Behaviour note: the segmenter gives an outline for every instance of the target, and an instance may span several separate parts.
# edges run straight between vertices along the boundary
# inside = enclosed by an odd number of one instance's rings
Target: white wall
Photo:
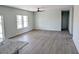
[[[57,9],[55,10],[48,10],[41,12],[36,13],[36,27],[35,25],[36,29],[50,30],[61,31],[61,10]]]
[[[3,19],[5,23],[5,26],[6,38],[12,37],[18,34],[19,34],[29,31],[33,29],[33,13],[28,11],[21,10],[19,9],[13,8],[2,6],[0,6],[0,15],[3,15]],[[20,15],[19,14],[23,15],[27,15],[29,18],[29,26],[28,27],[23,29],[17,30],[17,26],[16,23],[17,25],[16,20],[16,15]]]
[[[70,12],[70,13],[69,17],[70,15],[69,21],[69,31],[71,35],[73,32],[72,28],[73,30],[73,18],[72,20],[73,15],[72,17],[73,13],[72,7],[69,8],[65,8],[61,9],[63,8],[57,9],[53,9],[55,8],[46,10],[45,11],[36,13],[36,22],[35,26],[36,24],[35,28],[37,29],[50,30],[61,31],[61,11],[64,10],[66,11],[67,10],[71,11]]]
[[[76,48],[77,46],[78,53],[79,51],[79,6],[74,6],[74,13],[73,26],[73,40],[75,44]]]

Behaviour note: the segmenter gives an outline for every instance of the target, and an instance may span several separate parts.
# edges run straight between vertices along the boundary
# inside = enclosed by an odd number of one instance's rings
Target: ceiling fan
[[[38,7],[36,12],[43,12],[45,10],[43,10],[39,8]]]

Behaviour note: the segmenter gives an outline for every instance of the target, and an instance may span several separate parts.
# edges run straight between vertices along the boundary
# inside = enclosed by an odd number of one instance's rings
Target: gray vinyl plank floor
[[[50,31],[38,30],[35,30],[31,31],[22,35],[18,36],[14,38],[12,38],[12,40],[25,41],[30,43],[24,47],[24,48],[19,51],[20,54],[78,54],[77,50],[72,39],[72,38],[67,31],[60,32],[54,31]]]

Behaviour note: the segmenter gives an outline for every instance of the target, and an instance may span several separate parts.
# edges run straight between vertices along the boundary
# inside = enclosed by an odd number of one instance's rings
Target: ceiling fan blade
[[[45,10],[41,10],[40,8],[37,8],[37,12],[43,12]]]

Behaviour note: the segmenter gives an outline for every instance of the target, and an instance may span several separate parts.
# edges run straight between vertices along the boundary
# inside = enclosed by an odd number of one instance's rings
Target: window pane
[[[4,35],[0,34],[0,38],[3,38],[3,36]]]
[[[23,16],[23,21],[28,21],[28,16]]]
[[[17,21],[17,24],[22,24],[22,22],[21,21]]]
[[[17,20],[21,20],[22,18],[22,16],[21,15],[17,15]]]
[[[2,29],[2,16],[0,16],[0,42],[4,41],[3,40],[3,36]]]
[[[2,33],[2,25],[0,23],[0,33]]]
[[[1,15],[0,17],[0,24],[1,22]]]
[[[28,26],[28,16],[23,16],[23,26],[26,27]]]
[[[27,27],[28,25],[28,23],[26,22],[24,22],[24,27]]]
[[[21,29],[22,27],[22,16],[21,15],[17,15],[17,29]]]

